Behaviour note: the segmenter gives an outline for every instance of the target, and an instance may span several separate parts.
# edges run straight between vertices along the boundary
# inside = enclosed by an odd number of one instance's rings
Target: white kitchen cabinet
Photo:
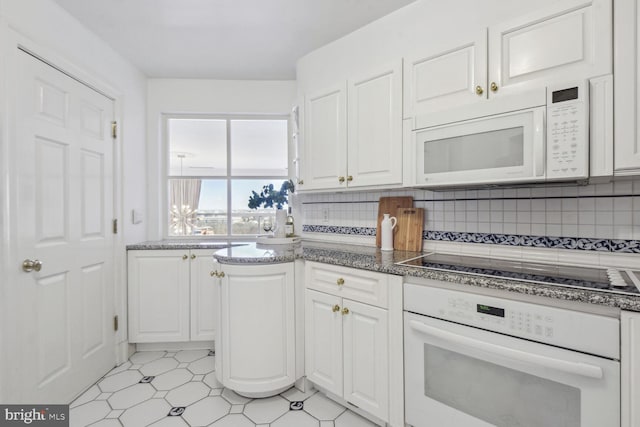
[[[483,28],[466,34],[461,28],[461,34],[457,35],[455,41],[445,37],[439,41],[435,40],[430,45],[429,49],[416,55],[404,58],[404,77],[403,118],[412,118],[417,114],[427,114],[434,111],[444,110],[476,102],[484,102],[486,98],[487,64],[487,29]]]
[[[129,337],[131,343],[183,342],[190,341],[213,341],[215,334],[214,300],[215,282],[210,274],[214,262],[212,256],[214,250],[137,250],[128,252]]]
[[[309,190],[339,188],[343,186],[346,173],[347,161],[347,137],[346,84],[342,84],[306,96],[304,116],[305,120],[304,135],[302,150],[303,154],[300,172],[302,179],[299,183],[298,190]],[[343,177],[342,184],[338,179],[339,175]]]
[[[402,90],[401,61],[395,61],[349,79],[345,82],[328,89],[309,94],[305,98],[304,125],[299,187],[300,191],[354,188],[402,184]]]
[[[405,71],[404,118],[410,118],[424,114],[479,102],[495,97],[521,93],[553,84],[577,81],[612,73],[612,0],[564,0],[544,9],[461,36],[455,36],[455,40],[418,55],[405,59]]]
[[[621,316],[621,421],[621,427],[640,427],[640,390],[637,388],[640,383],[640,359],[638,356],[640,353],[640,313],[632,312],[622,311]]]
[[[220,321],[216,341],[217,348],[216,375],[223,385],[242,395],[250,397],[265,397],[277,394],[292,386],[295,381],[295,347],[294,262],[274,264],[219,264],[219,293],[220,297],[218,307]]]
[[[401,338],[402,328],[390,327],[390,317],[400,323],[402,318],[401,281],[391,286],[389,276],[381,273],[313,262],[305,262],[305,372],[308,379],[322,389],[339,397],[391,425],[404,425],[402,411],[402,381],[393,375],[402,375]],[[397,352],[392,349],[392,342],[400,346]],[[393,307],[388,301],[393,300]]]
[[[628,175],[640,173],[640,70],[638,66],[640,59],[640,6],[637,0],[617,0],[615,5],[614,28],[614,66],[615,70],[614,105],[615,112],[614,121],[615,146],[614,153],[614,167],[616,175]]]

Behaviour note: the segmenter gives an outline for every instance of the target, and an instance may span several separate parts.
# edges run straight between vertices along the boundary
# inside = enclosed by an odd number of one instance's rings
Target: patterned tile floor
[[[198,426],[231,427],[373,427],[373,424],[314,390],[304,393],[292,388],[277,396],[263,399],[247,399],[222,386],[214,377],[214,354],[206,350],[187,350],[176,352],[138,352],[131,356],[130,360],[112,370],[71,404],[70,427],[90,426],[101,427],[175,427]]]

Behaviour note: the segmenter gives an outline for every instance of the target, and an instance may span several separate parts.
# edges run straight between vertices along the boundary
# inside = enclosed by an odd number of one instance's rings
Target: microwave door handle
[[[446,341],[462,345],[500,356],[508,358],[533,365],[549,368],[568,373],[596,379],[600,379],[604,376],[601,367],[584,363],[567,361],[545,356],[533,354],[489,343],[436,328],[412,319],[409,323],[412,329],[427,335],[442,339]]]
[[[535,110],[533,123],[534,131],[533,137],[534,173],[536,177],[544,176],[545,164],[545,157],[546,153],[545,146],[546,135],[544,123],[545,119],[544,114],[544,108],[542,107]]]

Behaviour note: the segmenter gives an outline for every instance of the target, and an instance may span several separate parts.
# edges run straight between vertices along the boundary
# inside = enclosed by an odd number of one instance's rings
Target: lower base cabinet
[[[210,274],[214,264],[212,256],[215,250],[133,250],[128,252],[128,293],[129,343],[155,343],[201,341],[213,341],[215,336],[215,280]]]
[[[622,311],[621,318],[621,425],[623,427],[640,427],[640,390],[637,386],[640,382],[640,313],[634,312]]]
[[[295,381],[295,349],[294,262],[275,264],[221,264],[218,272],[218,324],[216,340],[216,376],[223,385],[239,394],[249,397],[265,397],[277,394],[292,386]]]
[[[383,420],[388,420],[388,333],[387,310],[354,301],[307,289],[306,294],[306,364],[307,378],[312,382],[352,404]]]

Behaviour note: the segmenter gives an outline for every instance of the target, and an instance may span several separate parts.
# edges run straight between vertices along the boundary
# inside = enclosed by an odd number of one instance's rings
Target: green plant
[[[282,209],[283,205],[287,203],[288,193],[293,193],[295,189],[292,179],[283,182],[279,190],[275,190],[274,184],[265,185],[260,193],[253,191],[251,196],[249,197],[248,206],[251,209],[257,209],[261,207],[270,208],[275,205],[277,209]]]

